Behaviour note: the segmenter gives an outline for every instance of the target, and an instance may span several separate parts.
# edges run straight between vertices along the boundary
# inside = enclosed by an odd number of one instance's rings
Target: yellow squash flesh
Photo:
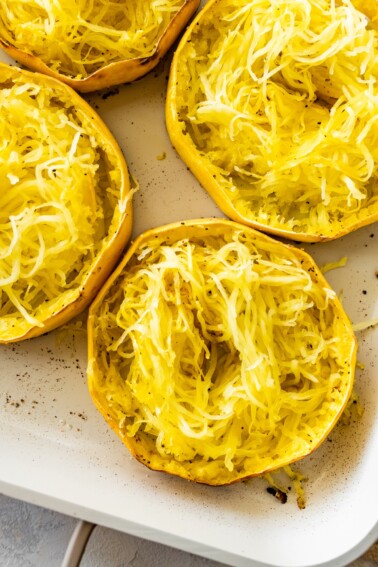
[[[313,0],[210,0],[188,28],[175,52],[169,80],[166,110],[167,129],[174,147],[193,173],[224,213],[234,220],[272,234],[299,241],[322,241],[334,239],[378,220],[378,88],[377,84],[378,38],[378,2]]]
[[[187,221],[150,230],[137,238],[90,307],[88,322],[88,385],[94,403],[108,423],[135,457],[149,468],[210,485],[228,484],[277,469],[306,456],[320,445],[341,416],[352,390],[356,352],[356,341],[349,321],[338,299],[310,257],[303,251],[276,241],[248,227],[225,219]]]
[[[103,0],[88,2],[84,0],[54,1],[49,0],[42,6],[36,0],[20,3],[16,0],[5,0],[0,7],[0,47],[16,60],[31,69],[59,79],[80,92],[90,92],[135,80],[145,75],[156,66],[174,42],[199,5],[199,0],[166,0],[165,4],[150,0],[119,1],[110,3]]]
[[[132,225],[131,192],[127,167],[121,151],[109,130],[89,105],[68,86],[50,77],[0,64],[0,175],[2,182],[0,192],[0,342],[5,343],[35,337],[63,324],[86,308],[111,272],[130,236]]]

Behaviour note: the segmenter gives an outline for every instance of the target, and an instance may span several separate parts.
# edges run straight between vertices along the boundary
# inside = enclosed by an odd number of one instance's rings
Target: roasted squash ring
[[[351,325],[339,301],[310,257],[303,251],[279,242],[248,227],[227,220],[214,219],[183,222],[151,230],[138,237],[90,307],[88,323],[88,380],[90,393],[96,406],[133,455],[149,468],[210,485],[223,485],[271,471],[308,455],[325,439],[342,413],[351,392],[355,366],[356,344]]]
[[[235,220],[267,232],[298,241],[320,241],[334,239],[378,220],[378,94],[377,71],[378,41],[378,1],[354,0],[370,19],[351,5],[349,1],[287,0],[210,0],[185,33],[175,53],[169,81],[166,111],[167,128],[173,145],[194,174],[225,214]]]
[[[3,0],[0,6],[0,45],[11,57],[33,70],[58,78],[80,92],[90,92],[138,79],[153,69],[163,57],[198,7],[200,0],[168,0],[164,3],[155,3],[150,0],[118,0],[111,2],[104,0],[91,0],[47,1],[42,4],[33,0],[21,3],[17,0]]]
[[[132,226],[132,196],[126,164],[120,149],[110,132],[91,107],[70,88],[56,79],[0,64],[0,71],[0,273],[0,342],[10,342],[37,336],[63,324],[86,307],[109,275],[128,240]]]

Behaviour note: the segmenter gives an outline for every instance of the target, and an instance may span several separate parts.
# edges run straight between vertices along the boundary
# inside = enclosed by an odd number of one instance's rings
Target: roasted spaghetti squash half
[[[173,145],[194,174],[225,214],[235,220],[267,232],[298,241],[320,241],[338,238],[360,227],[378,221],[378,83],[378,1],[348,0],[210,0],[185,33],[175,53],[169,81],[166,111],[167,128]]]
[[[132,222],[131,195],[128,173],[122,153],[108,129],[92,109],[71,88],[52,78],[0,64],[0,73],[0,342],[11,342],[40,335],[64,323],[87,306],[112,270],[130,235]]]
[[[43,2],[36,0],[3,0],[0,4],[0,45],[10,56],[31,69],[58,78],[80,92],[89,92],[138,79],[155,67],[174,42],[199,5],[199,0],[102,0],[47,0]]]
[[[338,299],[310,257],[302,251],[274,240],[250,228],[227,220],[215,219],[182,222],[147,231],[134,242],[91,306],[88,321],[88,379],[90,392],[97,408],[136,458],[150,468],[209,485],[228,484],[284,466],[309,454],[322,442],[340,417],[351,393],[355,364],[356,344],[351,325]]]

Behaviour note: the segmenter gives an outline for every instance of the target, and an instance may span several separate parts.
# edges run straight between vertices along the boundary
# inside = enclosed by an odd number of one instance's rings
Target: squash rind
[[[53,78],[40,74],[22,70],[1,63],[0,70],[4,79],[11,81],[16,77],[25,77],[25,82],[35,83],[55,93],[58,99],[61,95],[62,100],[67,100],[86,117],[90,119],[92,132],[96,137],[104,151],[109,148],[115,157],[120,173],[120,181],[118,202],[116,208],[112,213],[112,222],[116,222],[116,226],[112,227],[112,232],[104,236],[103,242],[109,239],[104,248],[100,248],[90,268],[80,286],[75,291],[72,300],[43,322],[43,326],[29,326],[30,328],[21,334],[14,330],[6,336],[0,336],[0,343],[14,342],[38,336],[62,325],[84,310],[90,303],[111,272],[128,241],[131,234],[133,218],[132,212],[131,191],[127,166],[123,154],[112,134],[98,115],[72,88]]]
[[[164,457],[159,454],[154,443],[147,435],[137,433],[135,437],[127,435],[127,422],[121,426],[110,406],[103,383],[106,379],[101,366],[96,322],[110,289],[118,282],[117,289],[124,274],[127,278],[127,266],[131,259],[141,253],[143,245],[156,239],[168,244],[182,238],[190,239],[191,235],[206,240],[206,234],[211,236],[224,234],[228,231],[241,230],[248,234],[253,234],[257,241],[268,243],[273,239],[252,229],[227,220],[219,219],[206,219],[176,223],[150,230],[142,234],[133,242],[117,268],[107,281],[90,308],[88,322],[88,366],[87,373],[89,390],[94,404],[134,457],[149,468],[198,482],[211,485],[225,485],[269,472],[298,460],[315,450],[323,441],[335,425],[344,410],[352,390],[356,352],[356,342],[350,322],[337,298],[334,299],[333,307],[344,326],[344,352],[349,371],[342,402],[332,420],[324,426],[323,434],[318,438],[316,443],[308,444],[307,451],[299,451],[286,458],[278,459],[261,469],[234,474],[226,469],[212,477],[207,469],[211,470],[211,466],[203,462],[203,467],[198,463],[193,465],[190,461],[179,462],[173,458]],[[296,255],[303,264],[304,269],[324,288],[330,290],[329,286],[309,255],[303,251],[288,245],[280,244],[283,253],[287,248]],[[101,350],[105,349],[102,343]]]
[[[149,57],[124,60],[111,63],[97,70],[83,79],[76,79],[53,70],[39,57],[24,51],[0,38],[0,46],[7,54],[20,63],[30,69],[50,76],[63,82],[80,93],[88,93],[134,81],[142,77],[155,68],[176,40],[184,27],[198,8],[200,0],[186,0],[182,7],[175,15],[162,34],[153,53]]]
[[[231,219],[261,231],[287,239],[302,242],[323,242],[333,240],[344,236],[360,228],[378,221],[378,211],[377,200],[368,206],[364,212],[345,217],[341,223],[336,223],[325,230],[321,228],[307,232],[302,230],[292,230],[285,225],[277,226],[275,224],[258,220],[253,210],[246,214],[244,210],[235,203],[222,182],[222,175],[219,169],[197,146],[190,133],[186,131],[184,120],[180,119],[180,114],[183,110],[184,104],[179,100],[178,87],[180,80],[180,63],[189,44],[193,45],[192,34],[202,26],[202,21],[211,14],[213,9],[222,5],[218,0],[210,0],[192,22],[181,39],[172,62],[169,79],[166,103],[166,127],[173,146],[177,152],[203,187],[223,212]],[[366,9],[375,15],[378,7],[369,5]],[[356,8],[362,9],[356,0]],[[184,89],[186,89],[186,81],[183,81]],[[214,12],[215,19],[219,15]]]

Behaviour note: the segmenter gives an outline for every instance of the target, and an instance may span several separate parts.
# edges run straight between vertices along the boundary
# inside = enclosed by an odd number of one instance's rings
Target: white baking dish
[[[363,417],[347,426],[339,426],[317,452],[300,463],[297,467],[307,474],[307,508],[300,511],[292,495],[284,506],[266,492],[266,483],[260,479],[224,488],[205,487],[149,470],[130,458],[127,450],[109,429],[92,405],[86,386],[86,352],[85,335],[56,332],[44,337],[0,348],[0,491],[8,495],[237,566],[266,565],[281,567],[335,566],[346,565],[365,550],[378,536],[378,499],[376,486],[378,475],[378,328],[359,333],[360,344],[359,357],[366,369],[357,371],[356,387],[364,412]],[[178,220],[222,215],[170,146],[164,123],[164,104],[168,65],[165,61],[154,73],[134,84],[88,98],[112,130],[124,151],[131,172],[141,185],[135,199],[134,235],[155,226]],[[375,224],[333,243],[306,246],[320,265],[348,256],[347,265],[326,275],[337,292],[342,292],[344,305],[353,322],[357,323],[378,316],[378,228]]]

